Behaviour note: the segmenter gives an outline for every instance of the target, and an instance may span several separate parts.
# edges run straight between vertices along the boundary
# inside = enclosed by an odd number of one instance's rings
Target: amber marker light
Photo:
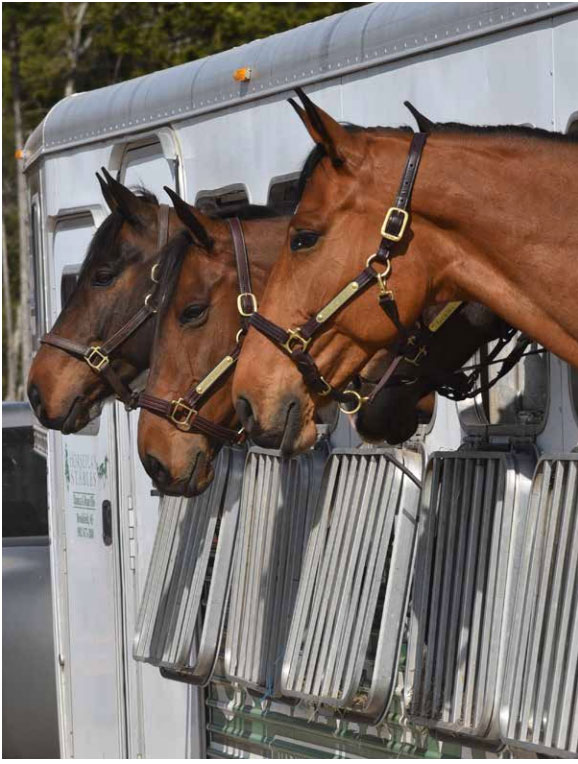
[[[250,81],[252,73],[251,67],[242,67],[234,71],[233,76],[234,80],[241,82],[246,82]]]

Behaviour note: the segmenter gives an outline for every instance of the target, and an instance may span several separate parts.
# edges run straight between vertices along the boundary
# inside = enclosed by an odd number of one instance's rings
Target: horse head
[[[160,246],[177,225],[176,216],[172,215],[163,221],[157,199],[146,190],[131,191],[104,171],[104,178],[97,174],[103,195],[111,211],[93,237],[73,291],[33,360],[28,379],[28,398],[39,420],[47,427],[69,433],[78,431],[100,412],[104,400],[116,392],[122,395],[129,383],[147,368],[155,321],[147,320],[154,310],[147,297],[155,287],[153,267],[157,261]],[[120,341],[108,358],[99,350],[116,337]],[[146,299],[151,311],[142,310]],[[124,338],[121,334],[131,321]]]

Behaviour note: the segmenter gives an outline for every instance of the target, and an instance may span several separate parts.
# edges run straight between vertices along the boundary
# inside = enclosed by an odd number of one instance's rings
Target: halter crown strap
[[[155,274],[158,263],[151,268],[151,279],[153,283],[153,289],[145,298],[144,305],[118,330],[107,340],[99,345],[83,345],[73,340],[56,335],[51,332],[45,334],[39,341],[43,344],[51,345],[85,361],[94,373],[100,376],[111,388],[128,409],[136,408],[137,393],[131,389],[111,367],[109,355],[128,339],[156,310],[150,303],[158,284]],[[169,234],[170,206],[161,203],[158,207],[158,216],[157,251],[161,250],[168,241]]]
[[[380,245],[376,253],[369,257],[365,268],[328,303],[324,306],[301,327],[286,331],[255,311],[250,318],[250,324],[274,343],[295,362],[307,386],[316,394],[330,397],[342,404],[354,402],[354,409],[342,408],[348,413],[355,413],[362,405],[362,398],[356,391],[348,390],[341,392],[329,384],[323,377],[307,349],[314,336],[328,320],[362,293],[377,280],[379,287],[379,305],[395,326],[399,334],[398,345],[405,345],[409,333],[401,322],[393,293],[387,286],[387,279],[391,271],[391,261],[397,246],[403,240],[409,220],[409,205],[422,154],[428,135],[420,132],[413,135],[409,151],[394,206],[389,209],[382,224]],[[372,266],[373,260],[386,265],[386,270],[379,274]]]
[[[237,218],[229,218],[227,222],[231,232],[235,257],[239,288],[237,299],[237,306],[241,319],[241,328],[238,333],[235,346],[231,353],[227,355],[201,380],[190,388],[186,396],[170,401],[142,392],[138,399],[138,405],[150,412],[170,421],[179,429],[186,432],[198,432],[225,442],[240,443],[246,438],[243,430],[237,431],[211,421],[197,413],[204,400],[214,393],[217,386],[222,384],[233,371],[241,349],[241,340],[248,327],[248,320],[257,307],[256,299],[252,291],[248,254],[241,221]]]

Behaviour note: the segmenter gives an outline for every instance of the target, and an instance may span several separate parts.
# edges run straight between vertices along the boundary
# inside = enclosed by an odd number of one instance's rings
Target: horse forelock
[[[157,321],[157,330],[172,300],[180,272],[188,249],[195,243],[189,229],[183,229],[173,237],[161,251],[159,257],[159,301]]]

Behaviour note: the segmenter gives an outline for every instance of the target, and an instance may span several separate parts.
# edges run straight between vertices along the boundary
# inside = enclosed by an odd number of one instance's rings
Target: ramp
[[[333,452],[326,465],[322,490],[308,544],[283,667],[282,691],[284,695],[343,709],[355,700],[355,709],[349,709],[349,717],[376,721],[385,714],[393,693],[409,594],[416,536],[421,456],[408,450],[365,449],[340,449]],[[379,632],[368,690],[359,691],[372,630],[378,616]]]
[[[205,684],[210,678],[217,653],[224,616],[238,517],[245,451],[241,449],[223,448],[216,462],[214,483],[201,495],[191,499],[163,497],[158,527],[136,627],[133,649],[133,658],[162,668],[165,675],[181,678],[194,684]],[[214,546],[214,557],[211,570],[211,551]]]
[[[300,576],[304,549],[309,533],[327,451],[321,448],[288,460],[282,459],[279,452],[254,447],[249,450],[244,475],[240,517],[233,568],[230,604],[226,630],[224,666],[227,677],[232,681],[270,697],[278,695],[282,660],[289,624]]]
[[[578,758],[578,454],[559,456],[545,456],[539,461],[533,481],[508,657],[508,671],[502,698],[501,720],[503,737],[511,748],[556,757]]]
[[[437,452],[428,463],[421,502],[406,674],[406,698],[409,719],[443,735],[464,737],[494,747],[499,746],[499,700],[504,676],[507,640],[512,623],[513,603],[522,549],[524,527],[534,463],[534,452],[464,451],[458,452]]]

